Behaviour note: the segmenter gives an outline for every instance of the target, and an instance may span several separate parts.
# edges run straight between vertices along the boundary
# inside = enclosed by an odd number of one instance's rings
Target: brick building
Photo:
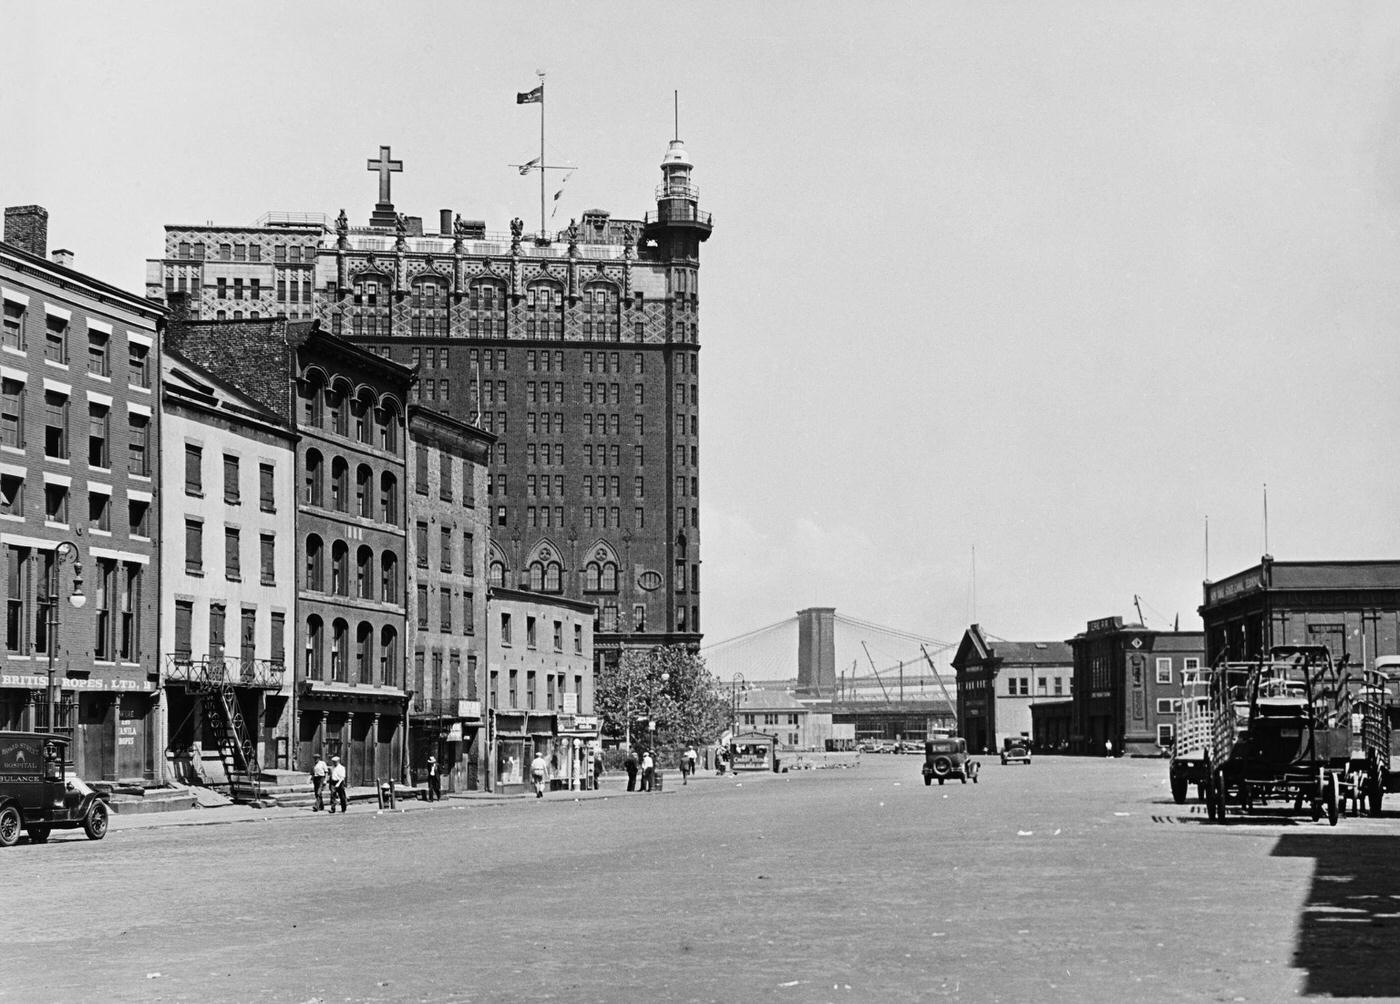
[[[295,623],[295,435],[283,417],[168,349],[161,360],[161,480],[170,503],[162,508],[160,538],[168,544],[161,579],[161,650],[166,713],[165,744],[173,775],[183,782],[250,786],[253,769],[291,769],[293,674],[286,672]],[[239,750],[250,743],[253,756],[232,753],[230,743]]]
[[[1199,610],[1205,629],[1205,655],[1210,665],[1222,658],[1233,660],[1253,659],[1277,644],[1319,644],[1327,646],[1336,660],[1347,657],[1352,666],[1369,667],[1376,656],[1400,654],[1400,560],[1288,562],[1265,555],[1257,565],[1216,582],[1204,583],[1204,601]]]
[[[956,672],[959,730],[972,750],[999,749],[1003,739],[1033,734],[1033,705],[1063,699],[1072,693],[1074,661],[1069,646],[1062,641],[1008,641],[990,638],[977,623],[967,629],[951,662]]]
[[[47,252],[47,213],[41,206],[7,207],[0,253],[0,550],[4,558],[5,644],[0,671],[0,729],[56,728],[72,735],[77,774],[92,779],[158,779],[163,741],[159,724],[157,623],[159,506],[155,488],[160,420],[154,393],[165,311],[148,301],[76,271],[70,251]]]
[[[295,656],[293,769],[308,769],[316,752],[343,757],[351,785],[404,776],[408,693],[405,661],[407,569],[405,484],[406,408],[413,371],[324,333],[315,321],[258,320],[173,323],[168,334],[171,347],[281,416],[296,431],[296,593],[298,645]]]
[[[415,776],[423,774],[431,755],[445,774],[444,791],[463,791],[479,787],[479,770],[485,754],[481,732],[486,606],[486,558],[490,529],[490,513],[485,494],[485,466],[495,441],[490,433],[413,404],[408,413],[410,452],[407,499],[411,528],[407,541],[408,565],[413,587],[408,594],[408,651],[411,659],[410,760]]]
[[[701,210],[686,149],[675,139],[664,155],[654,209],[631,221],[594,209],[551,238],[528,238],[519,219],[503,234],[442,209],[436,232],[425,232],[421,217],[395,215],[384,173],[380,200],[366,226],[352,226],[343,210],[334,222],[317,215],[270,215],[253,228],[167,227],[165,257],[148,262],[148,294],[176,301],[194,318],[215,312],[314,313],[328,330],[400,363],[419,367],[418,401],[495,434],[489,489],[493,523],[491,575],[494,585],[532,589],[596,606],[599,612],[598,659],[614,663],[623,647],[700,643],[698,246],[711,235],[712,217]],[[385,149],[376,169],[390,170]]]
[[[1180,699],[1182,676],[1200,671],[1203,654],[1203,633],[1188,631],[1157,631],[1138,624],[1125,624],[1120,616],[1096,619],[1067,643],[1073,652],[1074,677],[1073,722],[1070,744],[1072,752],[1103,755],[1109,742],[1115,755],[1159,756],[1170,750],[1174,737],[1176,701]]]

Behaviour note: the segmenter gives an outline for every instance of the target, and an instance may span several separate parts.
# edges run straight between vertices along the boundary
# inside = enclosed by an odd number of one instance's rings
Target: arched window
[[[398,513],[398,493],[396,476],[389,472],[383,472],[380,478],[380,514],[382,522],[397,526],[399,522]]]
[[[611,562],[607,562],[602,567],[600,577],[599,589],[603,592],[617,592],[617,566]]]
[[[304,425],[319,428],[324,422],[323,400],[324,390],[318,374],[313,374],[307,379],[302,381],[299,385],[299,391],[302,402],[301,417]]]
[[[342,436],[348,435],[348,405],[344,390],[338,387],[328,387],[326,391],[326,405],[330,413],[331,425],[331,431]]]
[[[594,562],[589,562],[585,568],[585,591],[594,592],[598,591],[599,587],[599,565]]]
[[[348,625],[346,621],[338,618],[333,622],[332,631],[331,656],[331,681],[336,682],[347,682],[347,667]]]
[[[322,456],[319,451],[313,449],[308,451],[306,455],[305,484],[305,492],[304,499],[307,504],[320,507],[324,505],[323,484],[323,463]]]
[[[324,633],[322,619],[317,615],[313,614],[308,617],[306,636],[306,672],[308,679],[322,679],[324,672]]]
[[[399,604],[399,587],[396,555],[391,551],[386,550],[381,555],[381,562],[380,598],[383,603],[394,604]]]
[[[397,633],[393,627],[386,625],[380,631],[380,682],[385,686],[398,687],[397,668],[398,663],[397,648]]]
[[[490,280],[480,280],[471,283],[468,289],[468,334],[472,336],[503,337],[506,331],[506,298],[504,285]]]
[[[374,490],[372,469],[368,465],[362,464],[357,468],[356,487],[356,514],[364,518],[374,519]]]
[[[358,624],[357,629],[355,661],[355,678],[356,682],[367,684],[373,684],[374,652],[374,633],[373,626],[367,621],[363,621]]]
[[[549,593],[558,593],[562,591],[562,566],[557,562],[552,562],[545,567],[543,590]]]
[[[348,546],[344,540],[336,540],[332,546],[331,553],[331,592],[337,595],[348,596]]]
[[[589,562],[585,568],[585,590],[591,592],[615,593],[617,589],[617,565],[610,561],[596,562]]]
[[[505,583],[505,575],[506,569],[504,563],[499,561],[491,561],[489,568],[489,581],[492,586],[500,587],[504,587]]]
[[[539,562],[534,562],[529,567],[529,588],[534,591],[542,591],[543,587],[543,565]]]
[[[375,572],[372,549],[368,546],[360,546],[357,552],[356,587],[356,594],[359,599],[374,600],[374,582]]]
[[[343,512],[348,511],[348,462],[342,457],[338,456],[332,459],[331,468],[330,496],[331,508]]]
[[[307,537],[306,558],[306,588],[310,590],[324,591],[323,541],[318,535],[312,534]]]
[[[351,413],[355,438],[358,442],[368,445],[373,445],[374,439],[374,405],[370,392],[365,390],[351,403]]]
[[[376,414],[379,436],[379,445],[381,449],[391,453],[397,453],[397,444],[399,440],[399,429],[401,417],[397,408],[390,403],[377,409]]]

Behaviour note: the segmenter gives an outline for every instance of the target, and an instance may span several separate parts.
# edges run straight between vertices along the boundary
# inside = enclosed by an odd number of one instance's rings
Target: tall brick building
[[[712,233],[682,142],[672,141],[663,159],[655,207],[636,220],[592,209],[551,239],[528,238],[518,218],[507,233],[488,232],[485,225],[441,209],[437,233],[425,232],[421,217],[394,215],[386,181],[368,226],[352,226],[343,210],[334,222],[313,214],[268,216],[255,228],[167,227],[165,256],[148,263],[148,294],[193,317],[314,313],[327,329],[397,362],[419,367],[418,401],[495,434],[489,490],[493,539],[489,561],[492,584],[547,593],[595,604],[599,609],[596,647],[600,663],[615,661],[623,645],[698,644],[700,637],[698,322],[699,245]]]

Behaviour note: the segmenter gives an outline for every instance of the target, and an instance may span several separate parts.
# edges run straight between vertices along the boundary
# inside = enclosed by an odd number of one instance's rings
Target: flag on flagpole
[[[527,175],[535,166],[539,164],[539,159],[537,156],[526,163],[519,166],[519,173],[522,175]]]
[[[558,203],[563,193],[564,187],[573,172],[569,170],[561,181],[561,187],[553,196],[554,207],[550,217],[552,220],[557,212],[558,207]]]
[[[526,92],[518,92],[516,98],[517,104],[538,103],[543,103],[543,82],[531,90]]]

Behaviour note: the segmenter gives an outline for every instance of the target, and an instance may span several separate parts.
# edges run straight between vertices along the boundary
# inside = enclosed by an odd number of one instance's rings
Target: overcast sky
[[[1208,515],[1212,578],[1255,564],[1264,547],[1262,485],[1269,483],[1269,550],[1280,559],[1400,557],[1395,433],[1400,377],[1400,4],[697,4],[0,3],[0,202],[48,207],[51,246],[75,249],[79,268],[136,291],[169,223],[249,224],[268,209],[369,215],[377,181],[363,166],[386,143],[406,167],[392,182],[397,209],[432,220],[445,207],[504,231],[511,217],[538,218],[538,185],[507,167],[537,154],[538,112],[513,100],[547,70],[549,160],[577,163],[554,225],[595,206],[634,218],[648,209],[672,125],[672,89],[680,89],[680,128],[716,230],[701,252],[703,629],[713,643],[816,605],[951,641],[973,617],[1002,638],[1064,638],[1142,598],[1149,626],[1197,627]]]

